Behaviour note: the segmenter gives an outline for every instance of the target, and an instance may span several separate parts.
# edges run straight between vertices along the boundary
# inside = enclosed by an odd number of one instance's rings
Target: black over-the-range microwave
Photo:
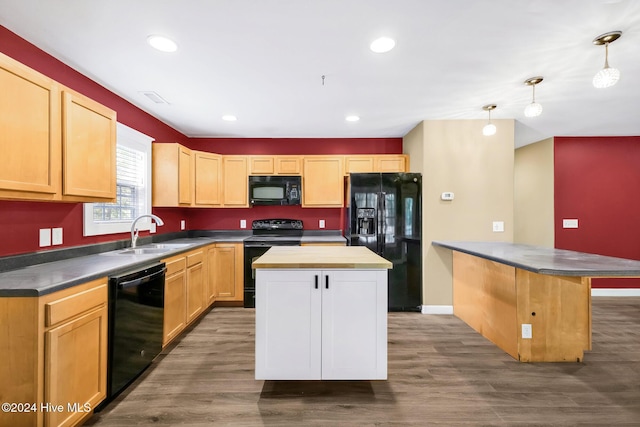
[[[301,205],[301,176],[249,176],[249,197],[251,205]]]

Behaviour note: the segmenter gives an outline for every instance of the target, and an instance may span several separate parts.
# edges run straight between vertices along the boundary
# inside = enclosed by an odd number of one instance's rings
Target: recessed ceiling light
[[[389,51],[393,49],[395,45],[395,40],[388,37],[380,37],[372,42],[370,45],[371,50],[376,53],[384,53]]]
[[[237,119],[237,117],[233,115],[223,115],[222,118],[222,120],[227,121],[236,121]]]
[[[177,49],[177,44],[172,40],[166,37],[157,35],[151,35],[147,37],[147,42],[153,47],[158,50],[165,52],[175,52]]]
[[[360,117],[355,115],[345,116],[345,120],[351,122],[356,122],[360,120]]]

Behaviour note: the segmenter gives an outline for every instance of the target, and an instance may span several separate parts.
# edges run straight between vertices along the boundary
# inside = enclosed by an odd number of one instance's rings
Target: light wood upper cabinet
[[[407,155],[375,155],[375,172],[407,172],[409,169],[409,159]]]
[[[115,200],[116,196],[116,112],[82,95],[65,88],[62,93],[63,107],[62,145],[63,149],[63,198],[70,200],[83,200],[82,196],[94,199],[102,199]]]
[[[344,199],[344,179],[343,160],[342,156],[309,156],[304,158],[303,175],[303,189],[302,193],[303,199],[302,207],[342,207]]]
[[[370,155],[346,155],[345,158],[345,175],[348,175],[350,173],[359,173],[374,172],[374,166],[375,162],[374,160],[374,156]]]
[[[80,94],[62,86],[45,76],[0,53],[0,148],[0,198],[60,201],[105,201],[116,200],[116,112]]]
[[[302,171],[302,156],[275,156],[274,160],[275,162],[275,168],[276,174],[283,175],[301,175]]]
[[[46,199],[52,200],[59,191],[61,159],[61,138],[60,133],[61,119],[59,86],[56,82],[0,53],[0,132],[0,197]]]
[[[201,207],[210,206],[218,206],[222,205],[222,187],[221,183],[222,177],[222,156],[217,154],[197,151],[194,151],[195,169],[195,176],[194,183],[195,191],[194,204]]]
[[[152,205],[155,207],[190,206],[192,201],[192,151],[189,149],[177,143],[154,143],[152,146],[152,174],[153,178],[152,191]]]
[[[249,159],[250,164],[249,171],[249,175],[272,175],[275,173],[274,160],[273,156],[250,156]]]
[[[248,207],[248,164],[246,156],[223,156],[223,202],[224,206],[233,207]]]
[[[302,156],[286,156],[249,156],[250,167],[249,172],[250,175],[301,175],[302,170]]]
[[[386,154],[382,155],[345,155],[345,175],[352,173],[364,173],[379,172],[383,173],[388,172],[407,172],[409,169],[409,159],[407,155],[401,154]]]

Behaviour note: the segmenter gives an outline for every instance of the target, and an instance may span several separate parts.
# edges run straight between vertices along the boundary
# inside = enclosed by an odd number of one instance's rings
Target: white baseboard
[[[597,297],[601,296],[606,297],[619,297],[640,296],[640,288],[595,288],[597,289],[592,288],[591,293],[592,297]]]
[[[422,305],[422,314],[430,314],[449,315],[453,315],[453,305]]]

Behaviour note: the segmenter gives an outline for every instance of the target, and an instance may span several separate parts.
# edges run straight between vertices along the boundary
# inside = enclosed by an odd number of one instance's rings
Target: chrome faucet
[[[163,226],[164,224],[163,220],[157,216],[153,214],[143,214],[134,219],[131,228],[131,248],[135,248],[138,237],[139,230],[135,227],[138,220],[145,217],[149,217],[156,221],[158,226]]]

